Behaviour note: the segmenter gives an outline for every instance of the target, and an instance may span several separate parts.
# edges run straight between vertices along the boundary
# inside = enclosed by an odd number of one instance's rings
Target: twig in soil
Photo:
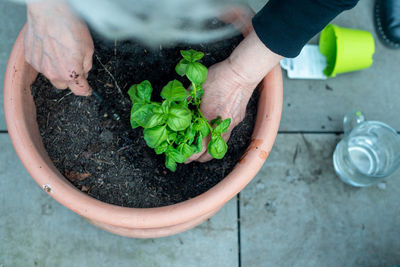
[[[132,146],[134,145],[128,145],[126,146],[125,146],[117,150],[117,152],[120,152],[131,147]]]
[[[103,163],[109,165],[114,165],[114,163],[111,163],[103,160],[92,158],[89,159],[92,160],[96,162],[97,163]]]
[[[53,145],[54,143],[58,142],[58,139],[60,138],[56,137],[52,142]]]
[[[91,190],[97,186],[95,185],[91,187],[90,187],[87,193],[89,195],[91,195]]]
[[[95,56],[98,61],[113,80],[115,85],[118,90],[118,92],[122,95],[120,96],[124,96],[121,89],[118,84],[115,78],[112,74],[101,61],[99,57],[95,54]]]
[[[65,97],[71,95],[72,93],[73,92],[69,92],[66,94],[57,101],[58,103],[62,101]]]

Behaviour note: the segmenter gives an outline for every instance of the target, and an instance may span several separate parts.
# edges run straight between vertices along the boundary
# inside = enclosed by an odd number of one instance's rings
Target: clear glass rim
[[[359,128],[366,124],[371,124],[380,126],[392,133],[394,137],[399,138],[400,138],[400,136],[394,128],[383,122],[372,120],[367,120],[369,121],[364,121],[362,122],[352,129],[351,133],[349,134],[347,139],[345,143],[345,153],[348,155],[349,159],[357,172],[361,175],[378,178],[383,178],[388,176],[392,174],[397,170],[398,166],[398,164],[394,163],[397,161],[395,161],[389,170],[382,174],[378,175],[368,175],[362,172],[361,171],[358,166],[354,163],[353,159],[349,156],[349,150],[348,152],[350,138],[348,137],[351,137],[355,135],[355,131],[354,130]]]
[[[392,133],[393,133],[395,137],[400,137],[396,130],[387,124],[383,122],[371,120],[367,120],[369,121],[364,121],[355,126],[351,131],[352,132],[348,135],[351,136],[352,136],[354,132],[354,130],[359,128],[363,126],[365,124],[370,124],[382,126],[384,128],[388,130]]]

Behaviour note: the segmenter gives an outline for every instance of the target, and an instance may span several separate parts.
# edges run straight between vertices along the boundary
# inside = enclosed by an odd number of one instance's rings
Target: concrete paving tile
[[[1,14],[0,19],[0,35],[1,39],[0,44],[0,92],[0,130],[6,130],[6,125],[4,117],[3,104],[3,93],[4,75],[9,55],[11,51],[12,46],[19,32],[24,24],[26,20],[25,8],[24,5],[12,3],[6,0],[0,0],[0,10]]]
[[[400,226],[400,172],[386,181],[385,186],[359,189],[351,187],[341,182],[334,173],[332,162],[332,153],[340,136],[329,134],[318,135],[280,134],[270,155],[261,171],[251,183],[240,193],[241,250],[242,266],[394,266],[400,263],[400,245],[398,233]]]
[[[397,72],[400,68],[400,51],[387,49],[381,43],[375,33],[373,22],[373,1],[359,1],[357,7],[340,15],[333,22],[340,26],[360,29],[369,31],[374,35],[376,47],[372,68],[357,72],[339,75],[325,81],[291,80],[286,77],[286,71],[284,71],[284,104],[280,130],[287,131],[342,131],[342,119],[345,113],[356,106],[365,113],[368,119],[380,120],[387,123],[396,129],[400,131],[400,118],[397,113],[400,99],[400,76]]]
[[[22,166],[12,147],[7,134],[0,134],[0,201],[0,266],[4,267],[19,266],[39,266],[43,267],[66,266],[89,266],[145,266],[238,266],[237,213],[236,198],[226,205],[212,218],[196,228],[174,236],[157,239],[149,239],[145,240],[120,237],[106,232],[91,225],[82,218],[58,203],[42,191]]]

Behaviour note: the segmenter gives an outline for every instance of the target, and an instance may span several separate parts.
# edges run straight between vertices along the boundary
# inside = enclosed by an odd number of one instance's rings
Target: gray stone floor
[[[332,164],[332,154],[335,146],[340,137],[334,134],[280,134],[277,139],[274,148],[259,174],[240,194],[241,257],[243,266],[393,266],[400,263],[400,243],[398,233],[400,225],[400,207],[398,203],[400,192],[399,172],[379,188],[377,186],[361,189],[352,188],[343,183],[335,176]]]
[[[0,22],[0,35],[1,39],[0,44],[0,75],[1,95],[4,82],[4,75],[9,55],[12,48],[14,42],[19,32],[22,28],[26,20],[25,7],[22,5],[12,4],[5,0],[0,0],[0,9],[1,13]],[[6,130],[6,125],[4,117],[3,104],[3,99],[1,96],[0,101],[0,130]]]
[[[392,266],[400,263],[400,243],[398,233],[400,226],[400,181],[398,172],[379,187],[356,189],[343,184],[335,175],[332,166],[332,152],[341,135],[342,128],[341,123],[344,113],[351,108],[360,107],[369,119],[381,120],[400,130],[400,120],[397,105],[400,93],[400,78],[397,73],[400,66],[400,51],[387,50],[377,40],[373,66],[369,70],[348,74],[324,81],[284,80],[285,94],[283,114],[280,131],[274,148],[259,174],[254,179],[242,192],[211,219],[194,229],[172,237],[145,240],[129,239],[113,235],[93,227],[77,215],[59,204],[42,191],[24,169],[15,154],[6,131],[0,98],[0,234],[0,267],[21,266],[237,266]],[[0,0],[0,9],[3,15],[0,19],[0,71],[4,73],[9,51],[25,19],[24,8]],[[373,0],[362,0],[356,8],[339,16],[335,21],[339,26],[351,27],[373,31],[372,14]],[[260,8],[262,0],[253,0],[253,7]]]

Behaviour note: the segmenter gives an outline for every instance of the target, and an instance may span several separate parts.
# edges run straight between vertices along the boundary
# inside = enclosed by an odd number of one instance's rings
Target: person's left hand
[[[203,114],[209,121],[218,117],[222,119],[231,118],[231,123],[227,132],[222,136],[226,142],[228,140],[234,127],[236,126],[244,119],[248,102],[253,92],[257,85],[257,83],[247,81],[246,77],[242,76],[234,70],[232,65],[229,60],[225,60],[210,67],[208,72],[207,81],[203,84],[204,94],[200,107]],[[195,154],[188,159],[186,163],[196,160],[202,162],[203,162],[213,159],[206,150],[209,139],[208,137],[203,139],[203,150],[199,153]]]

